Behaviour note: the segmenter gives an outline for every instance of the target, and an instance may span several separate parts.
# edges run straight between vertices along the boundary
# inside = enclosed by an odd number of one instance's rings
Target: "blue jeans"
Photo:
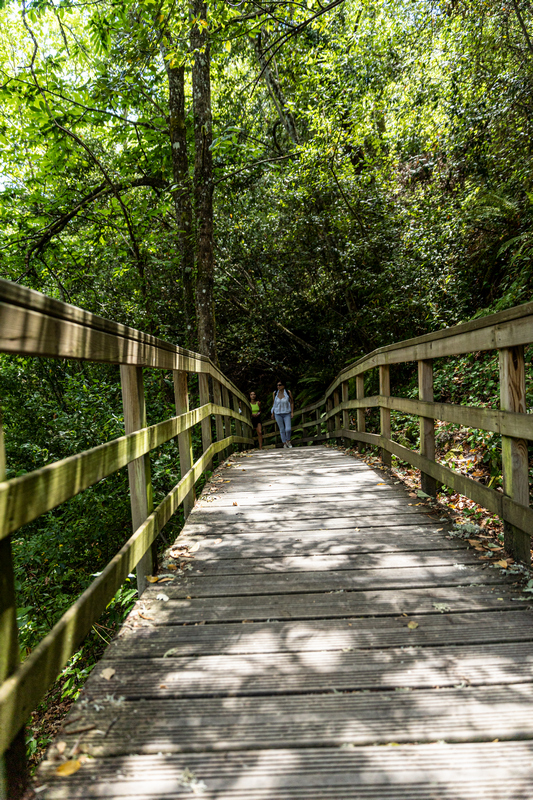
[[[291,412],[288,413],[275,413],[275,419],[278,425],[280,432],[282,444],[291,439]]]

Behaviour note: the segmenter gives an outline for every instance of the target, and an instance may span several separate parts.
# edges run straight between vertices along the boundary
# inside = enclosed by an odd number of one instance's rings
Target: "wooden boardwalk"
[[[205,800],[332,800],[505,800],[533,798],[533,615],[502,571],[484,566],[460,540],[447,537],[448,525],[435,519],[400,487],[356,459],[324,446],[262,452],[231,459],[191,514],[177,544],[194,557],[191,567],[167,582],[149,586],[121,632],[90,677],[59,738],[61,757],[54,746],[40,772],[40,799],[140,798],[166,800],[197,795]],[[73,776],[60,778],[55,771],[62,758],[81,756],[83,764]]]

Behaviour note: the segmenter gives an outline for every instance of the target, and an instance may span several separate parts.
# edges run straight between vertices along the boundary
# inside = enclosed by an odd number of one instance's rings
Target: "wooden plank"
[[[262,525],[253,527],[227,526],[223,530],[205,525],[196,526],[192,529],[188,526],[181,535],[177,544],[199,544],[196,558],[214,557],[218,560],[253,558],[260,552],[263,556],[278,557],[293,553],[305,555],[333,554],[396,553],[412,553],[446,549],[457,552],[465,549],[464,541],[456,539],[443,539],[440,533],[435,533],[435,529],[424,524],[401,527],[387,527],[340,529],[333,534],[328,534],[337,523],[335,519],[327,521],[322,529],[303,530],[284,527],[283,538],[279,536],[279,524],[273,524],[267,529]]]
[[[153,591],[146,599],[145,605],[150,615],[157,615],[157,624],[167,624],[203,622],[232,622],[293,619],[339,618],[371,616],[375,617],[408,614],[422,615],[435,612],[436,606],[456,612],[475,611],[496,609],[515,610],[517,598],[510,595],[503,586],[491,588],[478,585],[457,587],[434,587],[419,589],[374,590],[355,592],[263,595],[237,596],[221,598],[214,604],[212,598],[170,599],[166,602],[156,601],[157,592]]]
[[[189,409],[188,377],[186,372],[174,370],[173,375],[173,380],[176,412],[177,416],[188,413]],[[182,476],[189,472],[193,462],[192,441],[191,430],[189,429],[178,434],[178,443],[180,463],[180,475]],[[195,501],[194,485],[185,497],[183,501],[184,516],[186,520],[191,511]]]
[[[346,800],[524,800],[529,797],[533,778],[533,744],[527,741],[436,744],[414,745],[316,748],[256,749],[216,752],[161,753],[150,755],[88,759],[81,770],[65,781],[55,774],[56,763],[47,761],[41,772],[40,781],[48,786],[46,800],[87,800],[119,798],[170,799],[192,796],[190,786],[184,785],[183,775],[192,774],[201,785],[201,797],[207,800]]]
[[[180,656],[229,654],[271,653],[280,652],[293,653],[321,651],[340,651],[350,648],[379,649],[409,645],[415,647],[509,643],[533,640],[533,616],[530,610],[518,611],[501,611],[448,614],[437,613],[425,615],[418,629],[406,629],[409,619],[400,617],[298,621],[247,623],[211,624],[199,626],[168,625],[164,626],[152,625],[149,621],[132,617],[106,651],[104,659],[162,658],[170,651],[170,655]]]
[[[462,688],[437,692],[420,689],[414,698],[407,693],[383,691],[369,695],[360,693],[346,695],[291,696],[264,698],[251,697],[178,700],[149,700],[141,705],[128,699],[117,708],[108,703],[101,712],[89,711],[84,724],[95,727],[85,735],[81,751],[94,758],[126,755],[130,752],[150,754],[161,752],[197,752],[274,747],[280,742],[295,748],[310,746],[337,747],[348,743],[359,746],[385,744],[391,741],[422,744],[434,741],[434,729],[447,742],[490,741],[494,738],[530,738],[533,734],[533,723],[530,712],[533,701],[533,687],[529,684],[520,685]],[[77,733],[68,734],[68,726],[63,735],[68,748],[75,745]],[[94,730],[107,730],[112,719],[116,720],[105,739]],[[135,712],[140,715],[135,729],[131,731],[131,720]],[[405,718],[405,724],[399,727],[397,719]],[[410,708],[416,701],[416,712]]]
[[[344,517],[331,516],[321,505],[320,511],[312,511],[307,514],[303,512],[297,514],[291,510],[276,509],[271,515],[255,510],[252,515],[236,508],[221,509],[197,508],[194,513],[194,529],[205,534],[205,525],[211,527],[210,535],[219,537],[222,529],[230,533],[240,530],[244,533],[259,529],[265,533],[282,529],[284,533],[297,532],[303,536],[310,532],[332,530],[353,534],[362,531],[366,536],[366,528],[387,530],[420,525],[434,525],[438,522],[438,518],[422,511],[408,509],[405,513],[395,510],[389,515],[376,513],[375,506],[372,513],[359,514],[355,506],[351,517],[348,510],[343,510]]]
[[[150,458],[147,454],[128,463],[128,470],[132,524],[133,531],[136,531],[153,511],[153,501]],[[126,434],[132,433],[147,427],[146,411],[142,371],[140,367],[122,365],[120,370],[125,429]],[[138,595],[142,594],[148,584],[147,577],[153,575],[157,567],[157,552],[152,543],[142,555],[136,568]]]
[[[273,572],[266,574],[240,574],[237,586],[233,576],[223,575],[215,577],[188,572],[184,575],[179,574],[172,581],[165,584],[165,592],[170,598],[193,597],[217,597],[257,595],[286,594],[308,592],[351,592],[370,591],[375,585],[385,590],[407,587],[414,588],[428,588],[434,586],[476,585],[498,585],[508,583],[510,579],[502,574],[498,568],[482,570],[478,564],[470,565],[458,563],[452,564],[390,569],[369,568],[363,570],[291,571],[281,573]]]
[[[296,489],[293,494],[284,495],[274,492],[254,501],[253,493],[243,493],[230,490],[223,492],[211,492],[201,496],[198,506],[201,510],[208,508],[212,514],[224,508],[234,508],[236,501],[241,509],[258,509],[271,506],[274,510],[285,506],[296,507],[294,513],[299,513],[299,507],[303,507],[307,513],[318,510],[326,503],[333,511],[348,513],[350,508],[359,508],[362,514],[376,508],[376,503],[383,507],[383,511],[392,513],[396,510],[401,513],[417,512],[422,513],[427,510],[427,506],[417,506],[418,498],[413,498],[412,509],[407,507],[406,498],[399,497],[392,492],[380,491],[362,493],[360,502],[357,501],[357,494],[340,493],[334,494],[317,490],[299,494]]]
[[[322,572],[345,570],[354,570],[383,569],[392,570],[407,568],[454,566],[458,564],[466,564],[479,567],[479,559],[472,549],[426,551],[395,553],[382,553],[378,552],[330,554],[273,556],[267,557],[263,555],[248,558],[224,559],[214,557],[220,547],[214,552],[200,546],[194,553],[194,559],[190,563],[193,568],[189,575],[190,577],[201,573],[202,577],[226,575],[248,575],[281,573]],[[181,536],[177,543],[181,543]]]
[[[502,436],[502,447],[503,487],[505,495],[513,501],[525,507],[529,506],[529,479],[528,448],[526,440]],[[499,351],[500,392],[500,403],[502,410],[526,414],[526,392],[524,350],[523,345],[512,348],[506,348]],[[504,524],[505,548],[515,558],[529,565],[531,561],[531,528],[523,530],[505,519]]]
[[[106,667],[115,669],[115,685],[125,699],[148,698],[167,698],[238,695],[243,696],[300,694],[304,684],[306,694],[329,691],[392,690],[399,688],[423,689],[461,685],[480,686],[512,685],[533,682],[533,642],[514,643],[511,652],[509,644],[485,644],[483,648],[464,646],[423,648],[423,658],[418,650],[408,645],[408,629],[406,629],[406,647],[348,652],[300,652],[297,659],[290,653],[232,655],[116,660],[106,659]],[[110,682],[102,676],[100,670],[93,670],[87,681],[87,692],[99,695],[109,692]]]

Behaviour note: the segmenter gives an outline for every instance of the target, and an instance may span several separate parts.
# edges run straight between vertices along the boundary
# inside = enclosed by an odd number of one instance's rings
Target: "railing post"
[[[237,436],[243,436],[243,426],[240,420],[235,419],[235,432]],[[232,393],[232,401],[233,409],[238,415],[239,411],[239,401],[236,395]]]
[[[173,370],[173,374],[176,414],[179,415],[187,413],[189,409],[188,376],[186,372],[181,370]],[[192,442],[191,430],[190,429],[178,434],[178,443],[180,463],[180,477],[183,477],[190,469],[193,463]],[[184,518],[187,519],[194,505],[195,499],[195,492],[193,486],[190,491],[185,497],[183,501]]]
[[[222,405],[222,397],[221,386],[218,380],[214,378],[212,379],[213,387],[213,397],[215,405]],[[223,418],[220,414],[216,414],[215,419],[217,441],[224,439],[224,429]],[[218,456],[218,461],[219,465],[223,461],[225,457],[222,452]]]
[[[384,396],[390,396],[390,365],[381,365],[379,368],[379,387],[380,395]],[[389,440],[391,439],[391,413],[389,408],[380,407],[380,428],[381,436]],[[384,448],[381,448],[381,459],[383,464],[389,468],[392,464],[392,454]]]
[[[226,415],[224,417],[225,436],[228,437],[232,435],[231,424],[231,417]],[[227,388],[222,385],[222,391],[223,403],[226,408],[229,408],[230,404],[229,393]],[[233,445],[231,445],[226,448],[225,453],[226,458],[230,456],[235,449]]]
[[[198,373],[199,387],[200,406],[206,405],[210,402],[209,391],[209,376],[205,373]],[[202,451],[205,453],[212,443],[211,417],[209,416],[201,421]],[[206,470],[212,470],[212,462],[206,465]]]
[[[328,440],[331,436],[331,434],[334,429],[334,417],[329,417],[326,422],[326,429],[328,436]],[[333,407],[333,400],[331,396],[329,396],[326,401],[326,414],[329,414]]]
[[[346,430],[350,430],[350,415],[348,409],[343,409],[342,414],[342,428]],[[349,398],[349,385],[348,381],[342,381],[342,402],[348,402]],[[343,437],[345,447],[349,446],[351,442],[347,437]]]
[[[356,400],[361,400],[365,397],[364,377],[364,373],[356,376]],[[365,409],[362,407],[357,409],[357,432],[365,432],[366,428],[365,417]],[[358,441],[357,447],[359,452],[364,453],[365,449],[364,443]]]
[[[146,427],[146,414],[142,368],[137,366],[121,365],[120,369],[125,428],[126,435]],[[148,453],[128,464],[128,469],[132,522],[133,531],[137,530],[153,510],[150,458]],[[138,593],[140,597],[147,585],[146,576],[154,574],[157,566],[157,551],[155,541],[139,561],[136,568]]]
[[[11,537],[8,536],[0,540],[0,685],[16,671],[19,663],[19,651],[14,572]],[[29,776],[26,758],[25,735],[24,727],[22,727],[4,754],[0,756],[0,800],[19,800],[23,795],[29,780]],[[2,420],[0,415],[0,481],[5,480],[5,457]]]
[[[334,414],[334,430],[337,430],[341,428],[341,413]],[[339,405],[340,401],[340,393],[338,389],[336,389],[333,394],[333,407],[335,408]]]
[[[500,384],[500,406],[502,411],[526,413],[526,397],[524,351],[523,345],[499,350]],[[503,487],[505,495],[521,505],[529,506],[528,468],[528,449],[526,440],[506,436],[502,436]],[[530,553],[531,544],[529,534],[504,520],[504,547],[514,558],[527,564],[531,562]]]
[[[435,439],[434,418],[419,417],[420,431],[420,454],[433,461],[435,460]],[[424,401],[433,402],[434,397],[433,386],[433,362],[430,360],[420,360],[418,364],[419,399]],[[437,483],[435,478],[421,471],[421,490],[432,497],[436,497],[437,493]]]

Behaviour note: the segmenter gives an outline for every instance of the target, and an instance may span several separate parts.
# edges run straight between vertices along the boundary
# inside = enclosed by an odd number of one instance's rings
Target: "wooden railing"
[[[533,519],[533,511],[529,506],[528,463],[528,440],[533,440],[533,414],[527,414],[524,347],[533,341],[533,302],[450,328],[378,349],[344,369],[336,378],[319,401],[295,412],[293,422],[294,444],[306,444],[340,437],[380,447],[383,462],[390,467],[392,455],[421,470],[421,489],[433,497],[438,483],[448,486],[499,516],[504,522],[505,548],[517,559],[529,565]],[[500,409],[458,405],[433,401],[433,368],[435,359],[488,350],[499,352]],[[498,433],[502,438],[503,494],[435,461],[435,420]],[[392,396],[390,388],[390,365],[418,361],[419,400]],[[391,439],[391,412],[400,412],[418,416],[420,427],[420,452],[415,452]],[[380,409],[380,434],[365,432],[365,410],[372,407]],[[365,397],[365,373],[375,369],[379,370],[379,395]],[[265,443],[277,438],[276,431],[268,432],[275,422],[269,421],[263,425]],[[349,412],[356,409],[356,429],[352,429]],[[355,397],[349,398],[349,380]]]
[[[233,444],[253,444],[249,401],[208,358],[11,283],[0,280],[0,353],[86,360],[120,365],[126,435],[6,482],[3,430],[0,422],[0,755],[0,796],[15,796],[23,781],[24,763],[23,725],[128,576],[136,568],[139,594],[146,588],[146,578],[156,570],[154,543],[164,525],[183,502],[186,517],[194,501],[194,485],[218,453],[230,454]],[[13,532],[128,464],[133,535],[99,575],[21,665],[19,659],[13,565],[10,537]],[[147,367],[173,372],[176,416],[147,427],[142,371]],[[178,439],[181,480],[153,510],[149,452],[174,437]],[[191,372],[198,375],[200,407],[189,410],[188,376]],[[191,429],[200,423],[203,455],[193,463]],[[215,415],[216,441],[212,441],[211,415]]]

